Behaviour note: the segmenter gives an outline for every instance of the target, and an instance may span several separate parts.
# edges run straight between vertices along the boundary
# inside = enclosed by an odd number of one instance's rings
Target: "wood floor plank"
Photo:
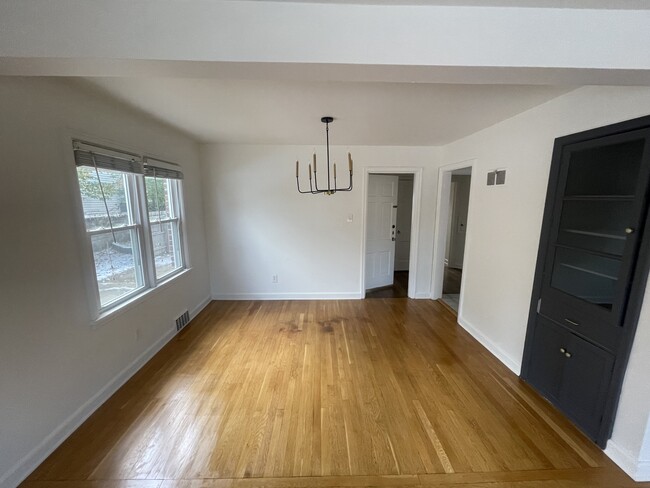
[[[348,486],[453,486],[501,488],[612,487],[650,486],[634,483],[550,405],[515,376],[456,323],[455,317],[435,301],[385,298],[361,301],[213,302],[77,430],[23,483],[22,488],[87,487],[112,488],[184,488]]]

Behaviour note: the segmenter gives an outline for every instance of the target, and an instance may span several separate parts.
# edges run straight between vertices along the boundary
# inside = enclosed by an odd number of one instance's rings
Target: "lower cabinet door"
[[[614,357],[608,352],[576,336],[572,336],[567,348],[566,359],[559,402],[560,408],[590,437],[594,440],[598,438],[605,404],[612,374],[614,362]]]
[[[533,344],[531,349],[528,376],[527,380],[547,398],[557,405],[560,399],[564,366],[567,360],[561,350],[565,351],[569,341],[568,333],[551,322],[538,315],[536,320]]]

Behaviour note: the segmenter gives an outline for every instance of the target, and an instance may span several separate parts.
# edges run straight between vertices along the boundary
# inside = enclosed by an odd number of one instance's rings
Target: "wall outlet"
[[[279,275],[275,274],[273,275],[272,276],[272,283],[277,284],[278,282],[278,276]]]

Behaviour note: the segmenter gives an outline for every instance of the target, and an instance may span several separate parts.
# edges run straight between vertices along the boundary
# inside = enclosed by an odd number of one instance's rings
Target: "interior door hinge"
[[[537,304],[537,313],[539,314],[540,312],[542,299],[540,298],[539,297]]]

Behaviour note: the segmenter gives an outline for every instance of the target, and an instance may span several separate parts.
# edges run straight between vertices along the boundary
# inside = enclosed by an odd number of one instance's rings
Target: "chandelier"
[[[330,116],[321,117],[321,122],[326,123],[327,173],[327,188],[318,188],[317,176],[316,153],[313,154],[313,182],[312,179],[312,164],[308,165],[309,183],[309,190],[301,190],[299,178],[299,161],[296,161],[296,180],[299,193],[306,194],[306,193],[332,195],[339,191],[352,191],[353,162],[350,153],[348,153],[349,178],[349,185],[344,188],[337,188],[337,174],[336,163],[333,164],[333,187],[331,182],[330,169],[329,131],[329,123],[333,122],[334,118]]]

